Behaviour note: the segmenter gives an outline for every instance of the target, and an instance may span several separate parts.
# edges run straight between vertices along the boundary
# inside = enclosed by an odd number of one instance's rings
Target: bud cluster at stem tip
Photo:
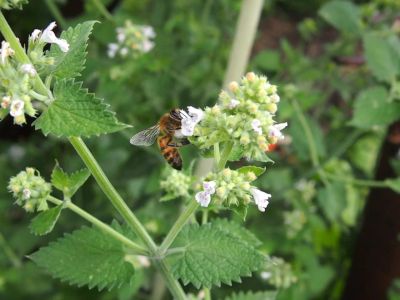
[[[136,25],[128,20],[124,23],[124,27],[116,27],[116,36],[117,42],[108,44],[108,49],[107,53],[110,58],[114,58],[118,55],[122,57],[125,57],[129,55],[136,56],[142,53],[146,53],[150,51],[154,46],[153,38],[155,38],[156,34],[152,26],[144,25]]]
[[[27,212],[42,211],[48,209],[47,199],[50,194],[51,190],[51,184],[47,182],[39,175],[38,171],[32,168],[26,168],[26,170],[21,172],[15,176],[10,179],[8,187],[9,191],[13,194],[13,196],[16,200],[16,204],[23,207]]]
[[[49,43],[57,45],[63,53],[69,51],[69,45],[67,41],[56,37],[53,31],[56,26],[56,22],[53,22],[43,30],[35,29],[29,37],[29,41],[27,53],[32,63],[21,63],[14,58],[15,52],[7,41],[2,41],[0,52],[0,120],[9,114],[14,120],[14,124],[23,125],[26,121],[25,114],[35,118],[38,109],[32,101],[34,99],[41,101],[49,101],[49,95],[42,95],[35,90],[35,82],[37,74],[47,66],[54,64],[54,58],[49,55],[50,52],[43,53],[45,45]]]
[[[208,207],[210,203],[213,205],[229,207],[230,208],[246,208],[251,203],[256,205],[260,211],[264,212],[269,203],[268,199],[272,196],[271,195],[260,190],[250,184],[258,177],[252,172],[241,172],[237,170],[232,170],[227,168],[217,173],[211,173],[205,177],[202,187],[195,197],[196,201],[203,207]]]
[[[265,152],[269,150],[270,146],[285,138],[281,132],[287,125],[287,123],[276,124],[273,118],[277,111],[280,98],[277,92],[277,87],[269,83],[266,77],[257,75],[251,72],[246,74],[240,82],[231,82],[229,86],[230,92],[222,91],[219,96],[219,100],[220,104],[205,109],[203,119],[197,126],[191,141],[201,149],[207,149],[212,147],[217,143],[230,142],[234,142],[234,147],[242,149],[243,156],[252,159],[262,161],[269,161],[266,157]]]

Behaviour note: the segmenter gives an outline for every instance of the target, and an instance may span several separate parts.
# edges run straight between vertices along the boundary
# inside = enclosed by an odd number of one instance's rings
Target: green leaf
[[[251,246],[256,247],[262,245],[262,242],[250,231],[244,228],[240,223],[232,221],[230,221],[227,219],[215,219],[217,220],[213,220],[213,225],[222,230],[235,237],[239,240],[243,242],[245,242]]]
[[[58,78],[71,78],[80,76],[84,68],[87,53],[86,50],[88,40],[94,25],[98,21],[88,21],[62,32],[60,38],[67,40],[70,46],[68,52],[62,52],[60,48],[53,43],[48,54],[48,55],[55,58],[55,64],[51,71],[54,76]]]
[[[252,61],[253,66],[261,68],[262,70],[273,71],[279,71],[282,66],[279,51],[275,50],[264,50],[256,55]]]
[[[234,235],[220,229],[217,225],[207,224],[200,227],[196,223],[185,227],[180,233],[174,242],[174,246],[183,251],[171,257],[172,261],[172,270],[176,278],[181,279],[185,285],[192,283],[197,289],[202,286],[210,288],[213,285],[220,286],[221,282],[229,285],[234,281],[241,282],[240,276],[250,276],[252,271],[258,270],[265,263],[265,257],[246,242],[239,239]]]
[[[266,168],[264,167],[249,166],[245,166],[238,169],[236,170],[240,173],[247,173],[252,172],[258,177],[262,175],[266,170]]]
[[[114,287],[119,287],[124,284],[129,283],[134,273],[134,267],[127,259],[121,243],[107,235],[101,231],[93,228],[84,227],[75,231],[71,234],[67,234],[63,237],[34,253],[31,257],[36,264],[45,269],[54,277],[73,285],[80,287],[86,285],[91,289],[97,287],[99,291],[105,288],[110,290]]]
[[[262,292],[248,292],[246,293],[242,292],[236,293],[232,295],[225,299],[226,300],[275,300],[277,295],[277,292],[273,291],[266,291]]]
[[[108,110],[108,105],[98,98],[91,94],[85,89],[81,89],[82,83],[77,83],[72,79],[64,79],[56,82],[54,89],[55,100],[42,114],[34,123],[36,129],[41,129],[45,135],[51,133],[57,136],[69,137],[74,136],[83,136],[88,137],[92,135],[96,135],[118,131],[129,126],[118,122],[114,113]]]
[[[229,155],[228,161],[237,161],[241,159],[243,157],[244,153],[244,148],[239,144],[234,144],[234,145]]]
[[[398,178],[392,179],[388,179],[384,181],[387,185],[390,188],[396,192],[400,194],[400,177]]]
[[[398,47],[399,42],[397,37],[388,38],[374,33],[368,33],[363,36],[363,42],[366,61],[369,68],[377,79],[391,83],[396,77],[400,72],[400,53],[398,49],[396,50],[397,45]]]
[[[350,123],[354,126],[365,129],[372,129],[377,126],[386,126],[400,118],[400,103],[395,101],[389,102],[388,92],[383,86],[375,86],[367,89],[360,93],[357,98],[354,107],[354,112],[353,117]]]
[[[63,192],[66,197],[72,197],[75,193],[86,181],[90,177],[90,172],[86,168],[75,172],[71,174],[65,173],[61,167],[57,164],[53,170],[51,177],[51,182],[54,187]]]
[[[329,185],[325,188],[319,190],[317,199],[320,206],[322,210],[326,216],[330,221],[334,223],[340,220],[341,212],[345,209],[346,205],[346,192],[345,187],[342,183],[336,182]]]
[[[344,33],[351,34],[356,34],[360,33],[362,28],[361,23],[360,13],[358,7],[352,3],[348,1],[331,1],[322,6],[322,7],[319,11],[319,15],[335,28]]]
[[[31,222],[29,227],[31,232],[35,235],[44,235],[50,233],[53,229],[60,215],[62,208],[62,204],[57,206],[49,209],[38,214]]]

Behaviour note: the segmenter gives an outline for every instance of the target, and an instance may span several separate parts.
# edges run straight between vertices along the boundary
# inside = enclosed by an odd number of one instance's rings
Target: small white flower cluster
[[[126,57],[129,54],[136,56],[142,53],[146,53],[153,49],[154,45],[153,39],[155,38],[156,34],[152,26],[144,25],[136,25],[128,20],[125,23],[124,27],[116,27],[117,39],[117,43],[109,43],[107,53],[110,58],[114,58],[118,55],[122,57]]]
[[[14,177],[10,179],[8,187],[9,191],[12,192],[13,196],[16,200],[16,204],[23,207],[27,212],[42,211],[48,209],[47,199],[50,194],[51,190],[51,184],[46,182],[39,174],[35,169],[31,168],[26,168],[26,170],[21,172]]]
[[[43,46],[47,43],[54,44],[58,45],[58,46],[62,52],[68,52],[69,48],[69,43],[64,39],[57,38],[54,32],[53,31],[56,26],[56,22],[52,22],[42,31],[38,29],[34,30],[29,38],[29,42],[32,43],[37,43],[42,45]]]
[[[202,149],[212,148],[214,144],[224,142],[233,142],[235,149],[241,149],[244,156],[253,159],[263,161],[268,161],[265,152],[270,150],[270,146],[275,144],[284,138],[282,131],[288,124],[284,123],[275,124],[273,117],[277,111],[280,98],[277,92],[277,87],[269,83],[266,77],[256,75],[251,72],[244,76],[240,83],[235,82],[231,82],[229,86],[230,92],[222,91],[219,96],[220,103],[210,108],[205,108],[204,117],[194,133],[195,138],[190,140]]]
[[[203,181],[203,190],[199,191],[195,196],[196,201],[203,207],[208,207],[212,200],[214,205],[222,205],[228,207],[235,207],[240,208],[247,207],[249,203],[254,203],[262,213],[265,211],[269,203],[268,199],[272,196],[271,195],[260,190],[256,187],[250,185],[251,182],[258,178],[253,172],[242,172],[227,168],[218,173],[213,173],[205,177],[207,181]]]
[[[25,114],[35,118],[36,111],[32,103],[32,94],[37,95],[33,93],[34,80],[38,73],[34,65],[29,63],[20,64],[14,57],[15,52],[7,41],[2,41],[0,52],[0,120],[9,114],[14,118],[14,123],[20,125],[26,123]],[[53,30],[57,24],[53,21],[47,28],[42,31],[37,29],[33,31],[29,38],[28,55],[34,63],[38,65],[54,63],[54,59],[44,55],[43,50],[44,46],[48,43],[56,44],[62,52],[67,52],[70,46],[66,40],[57,38]]]
[[[164,176],[164,180],[160,181],[160,187],[165,191],[165,195],[161,199],[161,201],[165,201],[181,197],[188,197],[190,188],[192,181],[191,177],[182,172],[171,168],[167,168],[168,173]]]

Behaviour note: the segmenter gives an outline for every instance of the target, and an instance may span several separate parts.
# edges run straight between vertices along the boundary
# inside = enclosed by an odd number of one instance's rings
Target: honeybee
[[[157,124],[136,134],[130,139],[130,144],[138,146],[150,146],[157,140],[161,153],[165,159],[175,170],[182,170],[182,159],[178,151],[178,148],[190,143],[188,139],[180,133],[182,119],[188,116],[185,111],[178,109],[174,109],[163,115]]]

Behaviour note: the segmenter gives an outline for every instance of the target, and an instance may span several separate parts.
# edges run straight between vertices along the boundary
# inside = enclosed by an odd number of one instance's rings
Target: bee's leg
[[[180,147],[190,144],[189,140],[186,138],[182,139],[178,140],[180,141],[170,141],[168,144],[168,146],[173,147]]]

